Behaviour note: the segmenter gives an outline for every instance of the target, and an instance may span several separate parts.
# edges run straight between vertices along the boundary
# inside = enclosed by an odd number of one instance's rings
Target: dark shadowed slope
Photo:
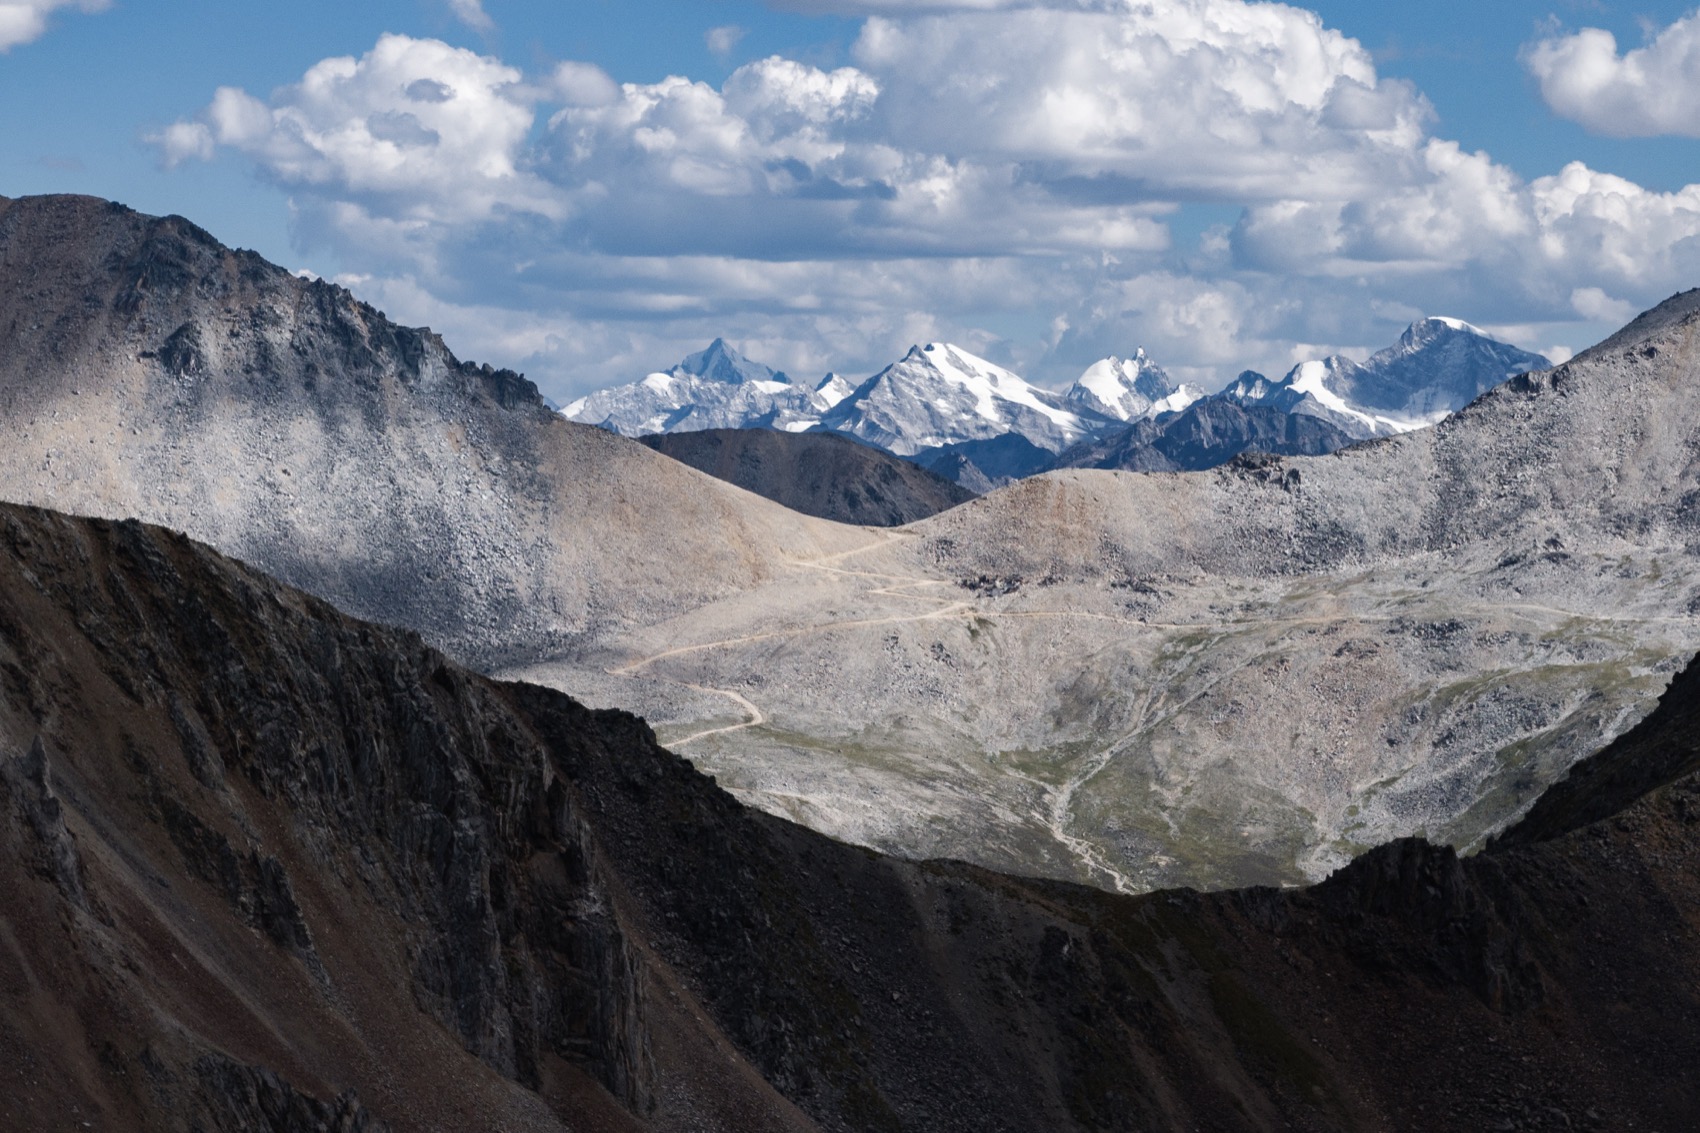
[[[948,864],[906,864],[742,808],[623,713],[592,713],[551,691],[475,678],[403,633],[361,624],[187,540],[154,528],[0,507],[0,1126],[314,1133],[319,1128],[574,1130],[1411,1130],[1693,1128],[1700,1117],[1700,790],[1690,777],[1594,825],[1468,861],[1413,841],[1382,848],[1310,891],[1120,896]],[[1648,727],[1692,751],[1698,706],[1690,678],[1675,683]],[[1627,741],[1601,760],[1643,759]]]
[[[1155,420],[1140,420],[1121,430],[1084,442],[1059,455],[1052,468],[1085,468],[1145,472],[1199,471],[1216,467],[1247,451],[1284,456],[1319,456],[1355,443],[1353,437],[1318,417],[1289,413],[1266,406],[1243,406],[1227,400],[1205,399],[1178,413],[1164,415]]]
[[[805,514],[842,523],[876,526],[898,526],[930,516],[973,498],[975,494],[910,462],[840,436],[823,433],[791,433],[765,429],[713,429],[642,437],[641,443],[694,468]]]

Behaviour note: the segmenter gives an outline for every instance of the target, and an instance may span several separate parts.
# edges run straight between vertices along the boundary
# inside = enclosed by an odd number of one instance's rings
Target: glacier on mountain
[[[579,399],[562,411],[572,419],[634,436],[722,428],[766,428],[789,432],[833,431],[907,458],[980,492],[1081,458],[1058,455],[1085,444],[1098,462],[1113,454],[1120,467],[1157,467],[1178,460],[1186,467],[1206,453],[1262,444],[1280,451],[1329,451],[1343,443],[1404,432],[1435,423],[1512,375],[1551,367],[1546,358],[1510,345],[1460,319],[1433,316],[1410,324],[1397,343],[1362,362],[1340,355],[1301,362],[1278,381],[1248,370],[1216,395],[1177,383],[1141,349],[1128,358],[1111,356],[1093,364],[1063,394],[1036,387],[1016,374],[948,342],[912,347],[905,357],[859,384],[832,372],[812,387],[744,357],[721,339],[666,372]],[[1254,412],[1251,417],[1210,412],[1208,429],[1198,415],[1221,402]],[[1327,430],[1283,424],[1269,413],[1321,421]],[[1191,455],[1157,458],[1141,448],[1166,446]]]
[[[1013,373],[946,342],[913,347],[903,359],[870,378],[823,416],[821,426],[859,439],[903,457],[951,445],[1015,435],[1048,452],[1056,453],[1117,421],[1030,384]]]
[[[1206,395],[1194,387],[1174,383],[1163,369],[1152,362],[1141,347],[1130,360],[1112,356],[1092,364],[1064,395],[1068,401],[1099,415],[1126,422],[1152,418],[1166,412],[1180,412]]]
[[[1216,396],[1244,406],[1261,406],[1321,418],[1358,440],[1390,435],[1434,424],[1512,376],[1552,367],[1548,358],[1514,347],[1461,320],[1434,316],[1413,322],[1397,343],[1360,363],[1340,355],[1300,363],[1278,382],[1248,370]]]
[[[818,387],[811,387],[744,357],[722,339],[716,339],[706,350],[690,356],[670,370],[651,374],[636,383],[601,390],[574,401],[561,411],[569,419],[606,428],[628,436],[722,428],[770,428],[799,433],[817,426],[823,413],[843,398],[848,383],[832,374]]]

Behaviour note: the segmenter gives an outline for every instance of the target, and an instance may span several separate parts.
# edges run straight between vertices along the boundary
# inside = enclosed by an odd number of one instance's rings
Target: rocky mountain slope
[[[843,380],[831,374],[816,387],[807,386],[745,357],[718,338],[708,348],[667,371],[651,374],[634,384],[597,391],[566,406],[561,412],[568,419],[609,429],[630,437],[711,429],[779,429],[798,433],[818,424],[822,415],[850,392]]]
[[[5,498],[87,514],[140,517],[176,526],[363,616],[410,626],[464,658],[490,663],[571,649],[579,639],[728,594],[785,569],[790,558],[845,550],[862,537],[754,498],[608,433],[563,421],[518,374],[462,363],[429,331],[398,327],[336,285],[300,279],[250,253],[231,251],[182,218],[150,218],[89,197],[0,199],[0,488]]]
[[[1389,435],[1433,424],[1513,376],[1551,368],[1550,360],[1499,341],[1472,325],[1452,318],[1425,318],[1411,325],[1396,344],[1359,363],[1340,355],[1301,363],[1277,383],[1249,370],[1217,396],[1245,406],[1264,406],[1285,412],[1318,417],[1358,439]]]
[[[1146,472],[1200,471],[1215,468],[1246,452],[1286,456],[1312,456],[1328,454],[1354,442],[1352,437],[1324,420],[1308,414],[1289,413],[1266,406],[1242,406],[1230,400],[1209,397],[1190,404],[1183,410],[1133,422],[1126,428],[1083,442],[1055,457],[1050,469],[1085,468]]]
[[[642,437],[641,442],[658,452],[801,513],[843,523],[896,527],[933,515],[973,498],[974,493],[917,465],[840,436],[823,433],[786,433],[763,429],[716,429]]]
[[[1683,674],[1643,726],[1584,766],[1556,806],[1472,861],[1415,841],[1382,847],[1312,890],[1122,896],[953,865],[885,859],[741,807],[624,714],[589,712],[556,692],[476,678],[402,632],[359,623],[173,533],[0,506],[0,848],[0,1124],[183,1131],[644,1131],[1411,1130],[1689,1128],[1700,1118],[1700,1089],[1689,1071],[1700,1052],[1700,748],[1700,676]],[[1630,802],[1586,810],[1604,783]]]

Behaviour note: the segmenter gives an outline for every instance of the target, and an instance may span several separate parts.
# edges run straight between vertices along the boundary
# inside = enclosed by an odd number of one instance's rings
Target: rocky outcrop
[[[44,1119],[148,1130],[805,1130],[1438,1130],[1693,1127],[1700,1110],[1692,1069],[1700,1044],[1700,781],[1683,777],[1599,821],[1544,830],[1471,859],[1412,840],[1378,849],[1312,890],[1120,895],[942,862],[913,864],[845,845],[739,805],[627,714],[590,711],[557,692],[472,676],[406,633],[360,623],[185,539],[157,529],[0,507],[0,745],[8,752],[0,840],[0,1126],[37,1128]],[[1691,758],[1700,699],[1685,676],[1638,733],[1596,757],[1610,778]],[[67,884],[52,845],[70,846],[79,888]]]
[[[210,1055],[194,1066],[206,1111],[202,1118],[211,1128],[244,1130],[256,1133],[391,1133],[387,1124],[372,1119],[352,1090],[329,1103],[302,1094],[264,1068],[240,1066]]]
[[[642,437],[641,443],[694,468],[805,514],[842,523],[897,527],[938,513],[975,497],[974,493],[912,463],[837,435],[740,428],[669,433]]]

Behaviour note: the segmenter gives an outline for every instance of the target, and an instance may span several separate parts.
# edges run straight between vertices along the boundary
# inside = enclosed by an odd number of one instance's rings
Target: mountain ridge
[[[649,448],[806,515],[849,524],[896,527],[936,514],[973,498],[975,493],[918,465],[834,433],[791,433],[761,429],[717,429],[645,436],[638,439]]]
[[[1054,455],[1077,446],[1121,446],[1121,466],[1146,470],[1202,470],[1201,455],[1177,462],[1159,453],[1160,435],[1144,424],[1208,401],[1229,402],[1253,412],[1260,424],[1234,419],[1243,440],[1194,445],[1198,452],[1221,450],[1227,460],[1261,437],[1283,455],[1316,455],[1349,442],[1405,432],[1435,423],[1510,376],[1551,365],[1543,356],[1520,350],[1457,318],[1427,317],[1411,323],[1396,342],[1361,363],[1340,355],[1299,363],[1278,382],[1250,370],[1213,395],[1177,383],[1140,348],[1129,360],[1113,356],[1095,362],[1061,395],[1029,385],[1017,375],[947,343],[913,347],[904,358],[855,386],[831,374],[808,396],[810,410],[778,411],[770,393],[758,406],[728,404],[722,390],[772,372],[741,357],[693,403],[698,385],[687,383],[683,393],[656,384],[703,370],[723,342],[642,383],[600,391],[567,407],[566,415],[634,435],[720,427],[835,431],[938,470],[980,492],[1050,468],[1073,466],[1074,457],[1051,463],[986,446],[1011,436]],[[1197,435],[1200,412],[1225,424],[1234,414],[1205,408],[1177,427]],[[1266,419],[1275,413],[1323,422],[1336,432]],[[663,392],[670,398],[663,413],[652,403]],[[781,382],[773,387],[789,398],[798,390]]]
[[[0,327],[7,327],[0,365],[0,411],[13,437],[0,455],[0,478],[8,498],[90,514],[133,515],[174,525],[365,616],[416,628],[458,655],[491,663],[571,648],[646,610],[720,595],[783,569],[792,557],[847,547],[863,536],[763,503],[608,432],[564,421],[518,374],[460,363],[434,333],[397,326],[335,284],[298,278],[251,253],[233,252],[182,218],[151,218],[94,198],[47,197],[0,201]],[[660,517],[643,546],[618,531],[637,510]]]
[[[1071,407],[1067,399],[1032,386],[1015,374],[946,342],[913,347],[904,358],[869,378],[822,417],[820,427],[850,435],[900,456],[911,456],[920,451],[1014,434],[1039,447],[1056,453],[1110,420],[1082,407]]]
[[[1300,363],[1277,383],[1248,370],[1218,395],[1247,406],[1258,405],[1319,417],[1361,440],[1404,432],[1434,424],[1503,382],[1522,373],[1552,368],[1548,358],[1515,348],[1458,319],[1431,316],[1412,323],[1397,342],[1361,363],[1340,355]]]
[[[1511,380],[1439,427],[1304,461],[1244,460],[1205,474],[1051,472],[894,532],[804,518],[605,431],[566,422],[528,401],[513,409],[427,337],[399,332],[366,307],[160,222],[88,201],[6,204],[0,403],[12,441],[0,454],[0,484],[28,502],[171,523],[365,616],[413,627],[466,661],[554,684],[595,705],[633,708],[741,798],[863,845],[1138,891],[1183,884],[1213,888],[1317,879],[1368,844],[1418,832],[1468,849],[1504,827],[1574,760],[1630,727],[1700,640],[1687,493],[1700,489],[1688,434],[1700,420],[1686,321],[1635,346]]]
[[[835,560],[835,570],[866,574],[853,615],[824,616],[786,588],[635,635],[627,652],[644,675],[739,691],[756,715],[652,719],[743,799],[848,839],[898,852],[958,856],[1138,891],[1172,885],[1286,884],[1321,876],[1366,843],[1419,833],[1468,849],[1504,827],[1576,759],[1631,726],[1669,678],[1674,660],[1700,648],[1700,580],[1686,498],[1700,487],[1700,465],[1683,438],[1700,425],[1692,311],[1636,345],[1511,378],[1439,425],[1308,459],[1245,459],[1199,474],[1050,471],[906,528],[906,538]],[[733,635],[785,632],[781,640],[647,660],[659,653]],[[811,692],[808,673],[832,671],[859,695],[853,706]],[[886,600],[894,578],[906,581],[903,601]],[[528,674],[547,683],[563,678],[544,665]]]
[[[609,429],[629,437],[713,428],[769,428],[798,432],[814,426],[840,393],[832,374],[813,390],[792,380],[785,374],[746,358],[718,337],[706,349],[688,357],[667,371],[652,373],[637,383],[598,391],[575,400],[560,411],[565,418]]]

